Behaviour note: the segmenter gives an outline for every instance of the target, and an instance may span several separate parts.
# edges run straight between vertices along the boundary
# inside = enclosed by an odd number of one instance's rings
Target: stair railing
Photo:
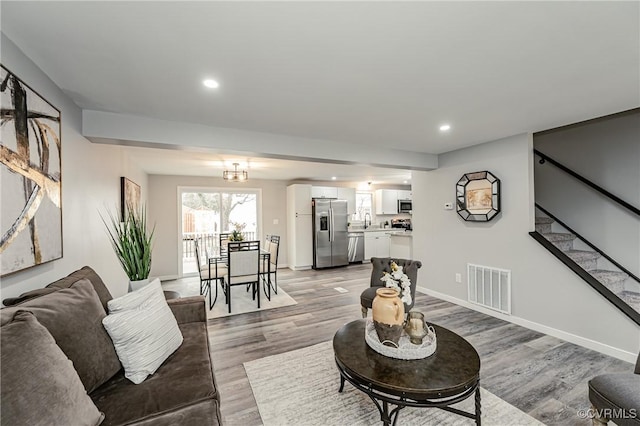
[[[604,258],[610,262],[623,272],[627,274],[631,278],[640,283],[640,278],[631,272],[599,248],[575,231],[539,204],[535,202],[535,205],[538,209],[551,218],[560,225],[596,252],[600,254]]]
[[[532,237],[547,249],[551,253],[586,282],[595,290],[599,293],[628,317],[637,324],[640,325],[640,313],[634,309],[593,276],[565,253],[548,240],[538,231],[533,231],[528,234]],[[536,203],[536,207],[553,219],[586,244],[614,264],[621,270],[628,274],[633,280],[639,281],[638,277],[631,273],[625,268],[577,233],[553,215]]]
[[[608,191],[572,170],[538,150],[534,149],[534,153],[540,157],[539,163],[543,164],[547,161],[561,170],[566,173],[602,194],[633,213],[635,215],[640,217],[640,209]]]

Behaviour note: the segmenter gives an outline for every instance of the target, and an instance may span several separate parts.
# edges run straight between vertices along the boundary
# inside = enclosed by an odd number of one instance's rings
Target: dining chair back
[[[205,247],[204,257],[202,256],[200,246],[198,239],[194,239],[194,243],[197,265],[200,281],[200,294],[207,296],[208,294],[209,302],[209,309],[213,308],[218,296],[218,289],[217,284],[219,280],[224,288],[224,277],[227,272],[227,268],[222,262],[212,261],[209,257],[208,252]],[[215,289],[215,296],[212,300],[212,293]],[[211,282],[215,281],[214,287],[212,289]]]
[[[277,267],[279,251],[280,241],[280,236],[274,235],[270,235],[270,243],[268,251],[270,252],[270,261],[272,265],[272,272],[276,273],[275,272]]]
[[[196,237],[193,241],[194,245],[197,267],[201,283],[200,286],[200,294],[202,295],[206,294],[205,291],[205,283],[209,284],[208,283],[208,279],[203,275],[203,269],[205,265],[202,260],[205,258],[201,256],[200,251],[200,243]]]
[[[268,235],[266,245],[264,249],[265,251],[269,252],[269,266],[265,262],[261,263],[261,273],[263,277],[263,282],[265,286],[268,286],[265,291],[270,301],[271,291],[272,289],[276,295],[278,291],[277,282],[277,268],[279,251],[280,241],[280,236],[274,235]]]
[[[251,284],[253,289],[252,296],[255,299],[257,295],[257,305],[260,309],[259,275],[260,269],[260,241],[229,241],[227,245],[227,264],[228,270],[225,285],[225,293],[229,313],[231,313],[231,287],[236,285],[247,284]]]
[[[233,233],[220,233],[219,236],[219,256],[225,258],[227,257],[227,251],[228,253],[227,247],[229,240],[229,239],[232,234]]]

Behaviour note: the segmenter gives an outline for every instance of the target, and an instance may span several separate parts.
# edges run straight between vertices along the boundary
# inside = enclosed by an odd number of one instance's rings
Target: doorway
[[[198,276],[198,267],[195,252],[195,241],[197,241],[201,251],[201,256],[208,257],[219,252],[219,239],[221,233],[240,232],[245,240],[254,240],[259,239],[259,220],[260,190],[252,189],[235,190],[224,188],[179,188],[178,198],[180,223],[179,228],[179,236],[180,246],[178,252],[180,259],[179,263],[181,267],[180,276]]]

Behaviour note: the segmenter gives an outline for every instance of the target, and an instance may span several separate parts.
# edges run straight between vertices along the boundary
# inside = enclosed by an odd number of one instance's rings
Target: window
[[[354,215],[356,220],[364,221],[366,213],[368,213],[370,219],[372,216],[372,192],[356,192],[356,211]]]
[[[180,190],[182,260],[182,275],[193,274],[197,273],[194,241],[197,240],[203,256],[216,253],[218,249],[220,233],[225,233],[237,230],[243,234],[245,240],[258,240],[258,191],[247,190],[240,192],[212,189],[199,188],[194,190],[184,189]]]

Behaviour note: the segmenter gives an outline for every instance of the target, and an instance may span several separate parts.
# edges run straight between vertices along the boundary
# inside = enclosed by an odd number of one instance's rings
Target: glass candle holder
[[[414,311],[408,312],[408,315],[404,330],[409,337],[411,342],[416,345],[421,345],[425,336],[429,333],[424,319],[424,314],[420,312]]]

